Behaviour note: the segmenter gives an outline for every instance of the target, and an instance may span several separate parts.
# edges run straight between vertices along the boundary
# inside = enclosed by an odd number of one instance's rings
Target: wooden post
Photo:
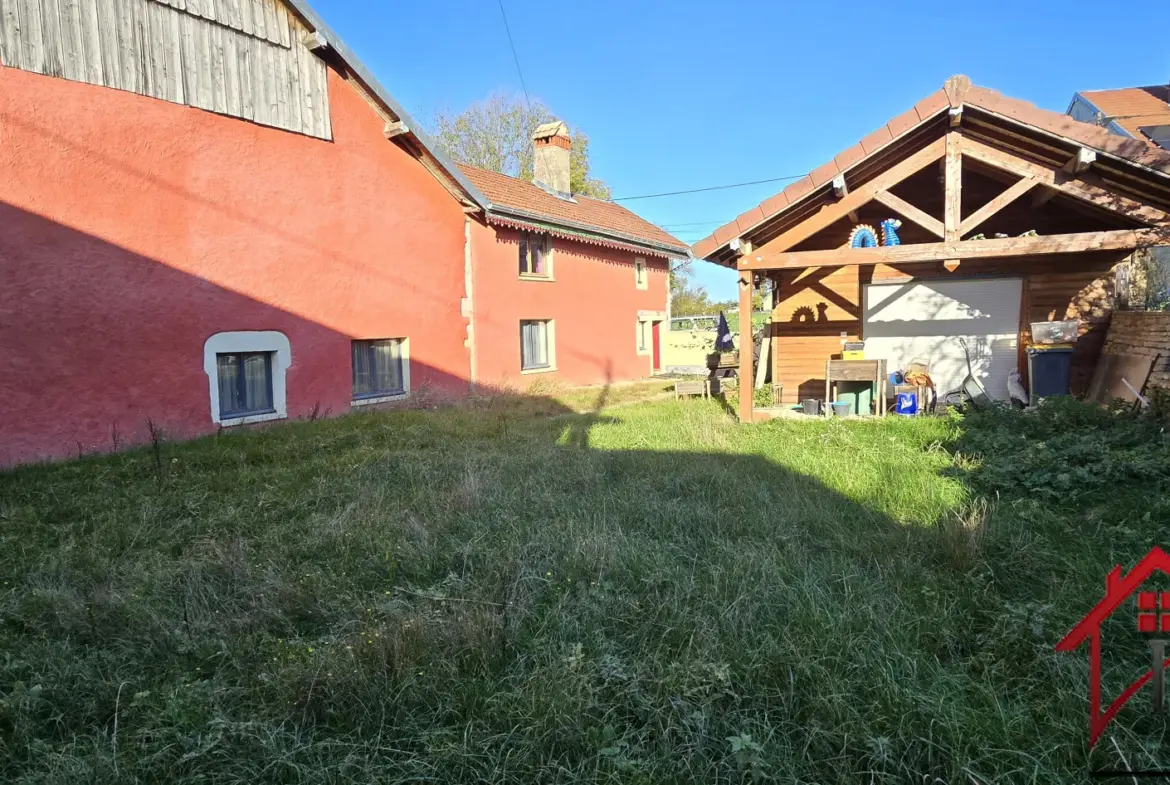
[[[749,271],[741,271],[739,277],[739,301],[740,333],[739,337],[740,365],[738,376],[740,399],[739,413],[741,422],[749,423],[753,422],[754,393],[753,384],[753,359],[754,347],[752,335],[752,310],[753,274]]]
[[[778,331],[775,326],[778,322],[780,317],[780,307],[782,294],[781,287],[781,275],[772,275],[772,298],[769,330],[767,338],[770,344],[770,356],[772,380],[772,385],[782,384],[780,373],[779,348],[779,338]],[[783,401],[777,401],[778,405]]]
[[[944,241],[953,242],[960,240],[961,210],[961,137],[958,131],[947,132],[945,146],[944,219]]]

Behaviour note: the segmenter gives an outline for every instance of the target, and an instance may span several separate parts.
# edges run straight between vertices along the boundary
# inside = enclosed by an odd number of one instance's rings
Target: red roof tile
[[[994,90],[964,83],[965,77],[952,77],[951,81],[961,89],[964,103],[1100,151],[1106,152],[1133,163],[1170,174],[1170,153],[1143,141],[1121,137],[1102,127],[1074,120],[1066,115],[1039,108],[1029,102],[1004,96]],[[831,165],[844,172],[894,139],[950,106],[945,90],[938,90],[916,104],[913,109],[896,117],[885,126],[870,134],[858,144],[837,155]],[[781,193],[762,202],[760,208],[766,218],[770,218],[815,190],[812,179],[807,176],[787,186]],[[704,258],[719,250],[728,240],[742,233],[742,228],[734,220],[693,245],[692,252],[697,258]],[[1101,91],[1097,93],[1081,93],[1107,112],[1095,98],[1104,92],[1120,93],[1129,91]],[[1126,100],[1141,101],[1140,107],[1153,107],[1148,101],[1129,94]],[[820,177],[830,163],[813,171]],[[1157,88],[1166,91],[1165,97],[1170,99],[1170,88]],[[912,115],[917,117],[917,123],[909,122]],[[1155,88],[1134,88],[1140,92]],[[1170,125],[1170,110],[1165,122]],[[1145,125],[1156,122],[1141,122]]]
[[[686,244],[617,203],[577,195],[572,202],[558,198],[529,182],[495,172],[461,164],[460,168],[467,177],[493,203],[501,207],[524,211],[534,217],[552,224],[568,221],[567,228],[584,227],[601,234],[636,240],[685,252]]]
[[[1110,119],[1130,133],[1133,137],[1149,142],[1148,138],[1140,130],[1142,126],[1161,125],[1170,125],[1170,89],[1166,86],[1154,86],[1095,91],[1085,91],[1080,94]]]

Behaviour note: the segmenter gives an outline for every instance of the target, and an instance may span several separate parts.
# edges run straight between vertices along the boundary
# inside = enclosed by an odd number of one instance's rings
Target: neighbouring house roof
[[[613,202],[577,195],[571,201],[559,198],[532,183],[514,177],[467,165],[459,165],[462,172],[487,198],[486,218],[488,222],[522,228],[530,226],[588,243],[651,253],[661,256],[685,256],[689,253],[686,244],[622,206]]]
[[[1155,86],[1139,87],[1079,92],[1080,96],[1103,114],[1105,119],[1118,125],[1136,139],[1151,142],[1141,129],[1149,126],[1170,125],[1170,87],[1165,85]]]
[[[787,214],[806,209],[832,192],[832,181],[839,175],[854,177],[873,168],[874,162],[926,134],[938,132],[945,128],[949,111],[962,109],[964,119],[968,114],[975,115],[982,127],[1032,145],[1038,156],[1073,155],[1078,147],[1091,148],[1112,161],[1133,168],[1139,177],[1160,179],[1163,187],[1170,186],[1170,153],[1142,141],[1119,136],[1099,126],[1075,120],[1064,114],[1038,108],[1034,104],[1005,96],[993,90],[971,84],[966,76],[949,78],[944,86],[828,162],[694,244],[691,249],[694,256],[727,265],[733,264],[730,248],[731,241],[759,232]]]

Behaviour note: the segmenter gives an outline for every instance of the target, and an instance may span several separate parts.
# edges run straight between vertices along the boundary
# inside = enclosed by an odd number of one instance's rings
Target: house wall
[[[1147,389],[1157,389],[1170,390],[1170,312],[1136,311],[1122,311],[1114,314],[1104,345],[1104,352],[1112,354],[1125,354],[1156,358],[1147,383]]]
[[[382,136],[383,120],[333,69],[328,74],[334,142],[328,142],[134,94],[0,67],[0,386],[5,404],[0,410],[0,465],[102,450],[145,440],[147,419],[173,438],[214,431],[202,348],[209,336],[223,331],[280,330],[291,342],[292,364],[287,373],[288,417],[347,412],[351,405],[350,340],[356,338],[409,338],[412,390],[429,389],[445,395],[465,394],[470,371],[460,299],[464,290],[464,219],[459,204],[415,159]]]
[[[952,274],[939,264],[842,266],[783,272],[778,275],[779,287],[772,316],[773,380],[784,385],[783,401],[794,404],[802,398],[824,398],[826,360],[841,351],[841,333],[846,333],[849,340],[864,338],[860,316],[863,286],[870,283],[945,278],[957,279],[978,276],[1007,276],[1024,278],[1021,324],[1021,346],[1029,340],[1029,322],[1077,318],[1083,323],[1073,359],[1072,386],[1075,393],[1086,388],[1099,355],[1113,307],[1113,269],[1124,257],[1116,253],[1068,255],[1056,261],[1037,259],[965,262]],[[1020,371],[1026,373],[1023,361]]]
[[[636,288],[634,268],[635,253],[553,238],[553,282],[519,278],[518,232],[477,222],[472,224],[472,247],[474,271],[474,329],[476,337],[477,384],[525,388],[540,379],[580,385],[634,379],[651,375],[651,355],[637,353],[636,326],[639,311],[655,312],[663,319],[662,334],[668,330],[666,307],[669,270],[665,259],[646,256],[648,279],[646,289]],[[520,320],[550,319],[555,321],[555,370],[521,374],[520,345]]]

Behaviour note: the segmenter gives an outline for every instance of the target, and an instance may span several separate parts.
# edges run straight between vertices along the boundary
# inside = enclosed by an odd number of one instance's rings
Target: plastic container
[[[852,411],[852,403],[847,401],[838,401],[831,404],[833,415],[837,417],[845,417],[850,415]]]
[[[896,395],[895,410],[895,414],[907,416],[915,416],[918,412],[918,394],[915,392],[898,392]]]
[[[1075,342],[1078,336],[1079,322],[1075,320],[1063,321],[1039,322],[1031,323],[1032,342],[1041,345],[1066,344]]]
[[[816,399],[804,399],[802,402],[802,410],[804,414],[812,416],[818,416],[820,413],[820,401]]]
[[[1030,389],[1030,398],[1033,403],[1040,398],[1070,395],[1071,363],[1073,348],[1050,348],[1033,346],[1027,349]]]

